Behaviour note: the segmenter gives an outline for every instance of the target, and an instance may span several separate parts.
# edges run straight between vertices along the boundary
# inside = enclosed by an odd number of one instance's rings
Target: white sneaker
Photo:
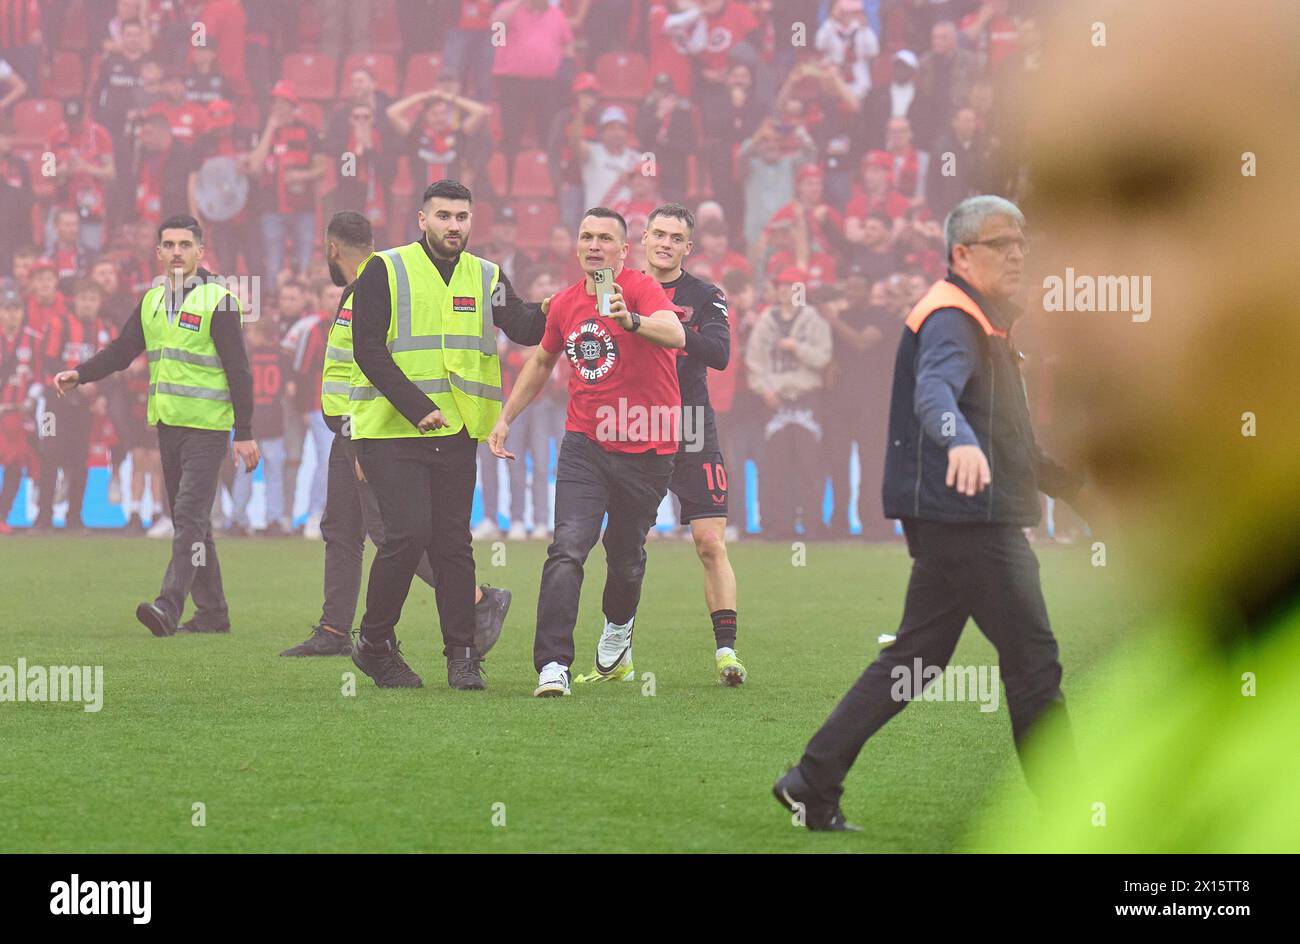
[[[580,683],[600,681],[619,681],[635,679],[632,655],[633,618],[624,626],[616,626],[607,620],[598,643],[595,658],[595,668],[592,674],[577,677]]]
[[[514,541],[526,540],[528,536],[526,528],[522,522],[514,522],[511,526],[507,535],[508,539]]]
[[[537,697],[558,697],[567,696],[571,694],[568,668],[556,662],[551,662],[544,665],[539,674],[539,683],[533,694]]]
[[[486,518],[472,529],[472,537],[476,539],[494,539],[500,537],[500,530],[494,522],[490,518]]]
[[[321,516],[309,516],[305,523],[303,533],[304,538],[310,540],[319,540],[323,537],[320,526]]]
[[[161,516],[153,522],[146,535],[151,538],[168,539],[173,538],[173,525],[169,516]]]
[[[535,527],[530,534],[530,538],[534,540],[544,540],[548,542],[552,541],[552,533],[549,529],[542,527]]]

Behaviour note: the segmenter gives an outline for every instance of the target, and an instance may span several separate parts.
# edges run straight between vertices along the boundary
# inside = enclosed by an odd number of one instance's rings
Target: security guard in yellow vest
[[[437,600],[450,686],[460,689],[482,689],[481,653],[474,641],[474,561],[469,527],[476,475],[476,446],[491,433],[502,405],[501,365],[496,346],[496,326],[518,344],[540,343],[546,321],[540,305],[526,304],[517,297],[499,266],[465,251],[472,225],[473,199],[468,188],[447,178],[426,188],[418,218],[422,239],[369,257],[354,286],[352,322],[354,357],[350,394],[350,431],[360,468],[377,497],[385,534],[370,572],[365,613],[351,658],[379,687],[420,687],[421,679],[403,660],[393,633],[417,566],[426,551],[438,579]]]
[[[157,280],[111,344],[88,361],[54,377],[60,395],[82,383],[95,382],[125,368],[143,352],[149,363],[148,424],[157,426],[165,484],[174,528],[171,560],[156,601],[137,606],[136,618],[159,638],[176,632],[227,633],[230,627],[210,518],[222,464],[230,448],[232,426],[235,454],[250,474],[261,458],[251,432],[253,405],[252,379],[241,330],[242,309],[237,298],[211,272],[198,266],[203,254],[202,229],[190,216],[173,216],[159,226],[157,254],[168,275]],[[180,625],[186,598],[192,594],[197,613],[192,620]]]
[[[361,581],[365,538],[368,534],[377,547],[383,545],[384,533],[379,507],[372,488],[358,476],[348,417],[353,364],[352,319],[354,284],[349,281],[362,268],[374,250],[371,223],[362,213],[344,210],[333,216],[326,230],[326,256],[333,282],[345,289],[328,336],[322,379],[321,405],[324,422],[335,434],[329,457],[326,506],[320,526],[325,545],[324,598],[321,616],[309,639],[280,653],[292,657],[346,655],[351,653],[351,633]],[[511,600],[510,591],[485,585],[476,588],[474,648],[482,655],[491,649],[500,635]],[[430,587],[436,586],[434,573],[427,554],[421,556],[415,574]]]

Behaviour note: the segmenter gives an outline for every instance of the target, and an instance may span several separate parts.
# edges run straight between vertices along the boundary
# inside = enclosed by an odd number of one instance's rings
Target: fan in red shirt
[[[515,459],[504,447],[511,422],[542,391],[562,354],[571,368],[566,432],[559,451],[555,500],[555,533],[542,574],[534,657],[540,680],[534,694],[541,697],[568,695],[584,560],[600,536],[602,519],[609,516],[604,539],[608,569],[603,599],[605,626],[597,648],[595,672],[579,681],[623,680],[632,674],[631,637],[645,566],[644,540],[667,490],[680,437],[681,403],[675,353],[686,345],[681,309],[671,303],[659,283],[648,275],[624,267],[628,252],[626,221],[613,210],[599,206],[587,212],[580,224],[577,255],[585,277],[542,304],[548,320],[541,344],[523,368],[488,442],[494,456]],[[613,272],[615,289],[605,314],[598,310],[594,275],[607,267]]]
[[[28,299],[27,322],[32,329],[44,335],[52,324],[68,315],[68,309],[65,297],[58,289],[58,277],[53,261],[47,258],[40,258],[31,266],[28,284],[30,290]]]
[[[902,217],[911,207],[910,201],[893,188],[894,157],[888,151],[872,150],[863,156],[861,168],[861,186],[855,185],[854,194],[845,207],[846,234],[850,240],[861,241],[861,225],[872,212],[881,211],[894,220]]]
[[[40,375],[40,334],[25,325],[22,297],[13,289],[2,289],[0,293],[0,465],[3,469],[3,483],[0,487],[0,534],[11,533],[7,520],[20,485],[23,469],[27,467],[29,476],[37,474],[35,453],[31,446],[32,416],[39,390]]]
[[[53,419],[53,429],[42,431],[42,460],[39,478],[39,509],[33,530],[47,530],[53,526],[53,507],[57,472],[61,469],[67,488],[68,506],[64,528],[69,531],[82,527],[81,512],[87,477],[87,465],[93,421],[92,406],[100,395],[76,388],[57,398],[47,397],[46,407]],[[112,339],[112,327],[100,317],[103,289],[91,279],[81,279],[73,290],[73,310],[48,324],[42,342],[42,371],[47,379],[64,370],[71,370],[104,348]]]

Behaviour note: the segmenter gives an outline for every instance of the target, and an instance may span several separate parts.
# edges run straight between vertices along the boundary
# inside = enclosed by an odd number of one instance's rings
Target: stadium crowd
[[[125,376],[54,404],[48,378],[107,344],[157,275],[156,228],[164,216],[188,211],[204,224],[207,269],[259,279],[245,332],[257,395],[254,433],[264,456],[266,534],[294,534],[294,507],[307,506],[301,533],[316,538],[325,499],[325,462],[296,494],[305,454],[325,455],[330,437],[318,407],[326,336],[339,299],[321,252],[324,223],[337,209],[364,211],[384,247],[411,240],[418,193],[437,178],[454,177],[475,191],[472,251],[500,263],[523,297],[538,301],[579,277],[573,236],[585,207],[608,205],[628,219],[632,268],[644,266],[639,241],[649,211],[667,200],[684,202],[698,218],[686,270],[723,288],[729,301],[733,352],[726,371],[710,372],[710,390],[735,490],[730,522],[739,535],[752,530],[747,459],[756,464],[764,536],[848,537],[854,447],[861,534],[875,540],[896,535],[878,500],[894,352],[903,317],[945,269],[942,218],[961,198],[980,192],[1024,196],[1018,131],[1002,106],[1007,90],[1034,80],[1041,41],[1029,4],[1000,0],[128,0],[0,0],[0,437],[0,531],[5,533],[23,473],[36,485],[34,531],[53,528],[55,504],[67,500],[66,528],[79,528],[88,467],[111,467],[108,502],[124,506],[128,530],[170,537],[162,503],[158,446],[144,419],[149,375],[143,356]],[[521,445],[532,459],[510,463],[503,517],[510,538],[547,536],[549,446],[563,435],[564,378],[558,372]],[[248,534],[251,477],[229,465],[214,521]],[[1051,404],[1045,354],[1026,362],[1037,423]],[[479,461],[484,495],[498,495],[500,464],[484,450]],[[518,370],[528,353],[504,341],[506,371]],[[486,517],[475,533],[493,537],[500,519]],[[822,518],[828,482],[832,513]]]

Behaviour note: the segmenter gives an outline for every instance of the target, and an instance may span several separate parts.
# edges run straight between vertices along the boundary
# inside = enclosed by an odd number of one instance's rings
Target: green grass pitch
[[[89,538],[1,538],[0,597],[4,602],[0,665],[103,665],[105,703],[97,714],[68,703],[0,703],[0,852],[565,851],[946,851],[959,848],[972,815],[994,787],[1020,781],[1004,699],[995,714],[968,703],[913,704],[869,742],[845,787],[844,810],[867,831],[854,835],[811,834],[796,828],[769,795],[770,786],[878,650],[877,635],[897,627],[909,563],[900,545],[809,544],[803,566],[794,566],[789,546],[748,542],[730,548],[740,587],[738,650],[750,671],[750,683],[735,691],[717,686],[700,566],[688,541],[651,542],[635,645],[636,682],[576,688],[570,699],[533,699],[532,643],[543,543],[506,544],[504,566],[492,566],[492,546],[475,543],[480,579],[515,591],[503,639],[487,659],[487,692],[448,690],[432,592],[416,581],[397,633],[426,688],[382,692],[358,672],[355,698],[341,694],[350,659],[283,659],[276,653],[302,640],[319,615],[323,545],[299,540],[218,540],[234,632],[230,636],[154,638],[134,620],[134,605],[156,593],[169,548],[166,542],[97,535]],[[1046,598],[1062,648],[1067,699],[1087,703],[1091,673],[1135,621],[1111,569],[1090,566],[1087,546],[1039,548]],[[587,565],[574,671],[587,671],[599,629],[604,550],[595,548]],[[993,649],[971,623],[954,658],[964,664],[992,664]],[[206,826],[191,825],[194,803],[205,805]],[[1093,732],[1078,730],[1081,749],[1097,748]]]

